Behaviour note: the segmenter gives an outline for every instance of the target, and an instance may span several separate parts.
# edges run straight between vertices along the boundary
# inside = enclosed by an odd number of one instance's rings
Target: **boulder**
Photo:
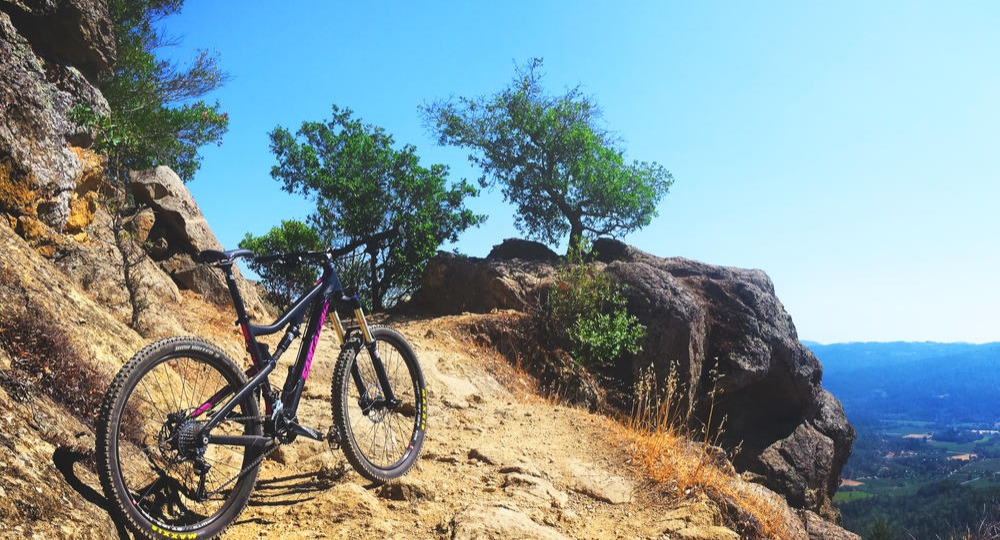
[[[22,29],[29,27],[25,20],[36,21],[34,15],[52,9],[53,16],[64,11],[69,4],[82,8],[85,2],[56,2],[8,1],[0,1],[0,91],[0,116],[4,117],[0,130],[0,211],[16,217],[23,216],[37,218],[55,231],[61,231],[69,218],[72,195],[84,170],[77,156],[69,148],[67,143],[85,144],[92,137],[88,131],[69,119],[69,113],[75,105],[84,104],[99,112],[108,112],[107,102],[79,69],[60,59],[59,55],[47,56],[47,42],[29,41]]]
[[[189,191],[174,171],[167,167],[161,166],[149,170],[133,172],[130,181],[130,189],[137,205],[152,209],[154,217],[151,227],[137,222],[137,227],[149,227],[143,231],[147,243],[158,247],[150,253],[165,271],[170,275],[180,288],[195,291],[210,301],[219,305],[230,305],[231,298],[222,273],[213,267],[196,262],[197,253],[207,249],[223,250]],[[266,312],[257,289],[246,282],[240,275],[237,268],[237,280],[248,312],[253,316],[259,316]],[[148,216],[141,213],[137,218],[148,220]]]
[[[185,252],[194,255],[203,250],[222,248],[189,191],[176,173],[166,166],[160,166],[148,170],[133,172],[130,179],[130,188],[137,204],[152,208],[156,215],[156,222],[150,235],[165,237],[175,253]]]
[[[522,309],[537,302],[537,294],[545,283],[550,283],[555,276],[553,265],[543,262],[519,259],[505,260],[492,260],[488,263],[481,259],[463,257],[440,251],[426,266],[421,287],[413,295],[405,308],[440,314],[468,312],[488,312],[493,309]]]
[[[643,372],[651,370],[662,384],[674,375],[680,383],[680,411],[693,404],[695,422],[711,423],[714,430],[726,419],[718,442],[728,450],[743,446],[733,462],[736,468],[754,475],[761,483],[786,497],[791,505],[823,514],[839,484],[839,475],[848,457],[855,435],[837,399],[821,388],[822,367],[814,355],[799,342],[793,322],[774,293],[774,286],[763,271],[713,266],[685,259],[656,257],[611,239],[594,242],[595,265],[623,285],[629,311],[648,329],[641,355],[614,369],[620,388],[631,388]],[[509,308],[531,311],[546,287],[550,287],[558,270],[550,263],[520,259],[492,260],[441,255],[429,262],[422,286],[413,296],[415,306],[437,313],[481,312]],[[492,343],[504,342],[492,335]]]
[[[757,474],[764,485],[785,496],[792,506],[818,511],[826,507],[838,487],[841,470],[849,455],[855,435],[838,400],[821,387],[822,367],[811,351],[799,342],[794,324],[774,292],[773,285],[764,271],[719,267],[679,258],[662,259],[612,240],[598,240],[594,245],[598,260],[606,264],[605,270],[624,285],[629,309],[647,328],[647,341],[631,369],[633,376],[650,366],[662,381],[673,371],[679,375],[699,418],[708,423],[711,410],[713,429],[725,421],[719,441],[725,448],[743,447],[734,459],[735,468]]]
[[[517,239],[505,239],[501,244],[495,245],[487,257],[488,260],[508,260],[519,259],[529,261],[540,261],[553,263],[559,261],[559,256],[545,245],[541,243],[532,241]]]

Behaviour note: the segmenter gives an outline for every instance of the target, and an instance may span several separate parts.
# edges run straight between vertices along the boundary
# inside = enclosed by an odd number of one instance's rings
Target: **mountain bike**
[[[196,337],[170,337],[148,345],[133,356],[115,376],[101,406],[96,439],[98,472],[111,515],[140,538],[203,539],[220,535],[244,509],[253,490],[261,463],[278,447],[303,437],[340,447],[356,472],[378,484],[403,476],[416,463],[425,435],[427,411],[425,383],[416,356],[404,336],[389,328],[369,325],[357,296],[345,294],[332,263],[347,249],[257,256],[249,250],[202,251],[198,259],[223,271],[252,364],[244,371],[218,347]],[[251,258],[263,264],[320,264],[322,277],[270,325],[251,323],[232,268],[238,258]],[[333,374],[331,401],[333,425],[326,434],[298,422],[297,411],[319,338],[328,316],[342,346]],[[283,353],[301,335],[300,350],[279,391],[268,380]],[[285,330],[273,353],[258,338]],[[336,308],[353,310],[354,323],[345,325]]]

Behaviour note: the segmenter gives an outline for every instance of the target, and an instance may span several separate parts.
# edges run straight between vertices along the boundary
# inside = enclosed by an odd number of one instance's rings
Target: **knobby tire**
[[[142,349],[125,364],[114,379],[101,406],[97,432],[97,454],[99,478],[113,518],[139,537],[149,540],[168,538],[211,539],[222,533],[246,506],[256,481],[259,465],[246,469],[261,452],[250,448],[208,444],[204,449],[203,460],[213,466],[206,475],[206,491],[211,494],[213,486],[220,492],[201,501],[190,495],[197,492],[198,473],[194,471],[193,460],[183,456],[178,446],[183,426],[193,433],[192,423],[207,419],[215,408],[227,402],[232,393],[195,418],[176,420],[195,411],[222,387],[240,388],[247,383],[244,373],[218,348],[200,339],[175,337],[158,341]],[[263,427],[259,421],[225,420],[212,433],[260,435]],[[230,418],[259,418],[258,406],[252,393],[231,412]],[[237,481],[226,483],[239,474]]]
[[[332,383],[332,411],[335,425],[341,436],[341,446],[348,460],[357,472],[372,482],[382,483],[401,477],[409,471],[417,461],[425,435],[427,415],[425,383],[415,354],[406,339],[396,331],[385,327],[372,327],[371,332],[394,393],[401,403],[394,407],[378,407],[365,411],[363,405],[365,399],[376,401],[384,395],[374,371],[371,356],[359,333],[352,334],[343,345],[336,366]],[[352,375],[352,368],[356,364],[364,383],[361,392]]]

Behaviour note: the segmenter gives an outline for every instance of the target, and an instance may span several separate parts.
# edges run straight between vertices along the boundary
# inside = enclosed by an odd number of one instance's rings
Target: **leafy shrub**
[[[549,293],[543,308],[543,324],[555,344],[568,350],[576,361],[586,368],[605,367],[611,365],[624,356],[639,353],[647,330],[627,310],[627,303],[620,286],[607,275],[599,272],[593,263],[584,262],[588,247],[583,241],[580,246],[572,248],[558,274],[556,285]]]
[[[299,295],[308,290],[315,284],[317,277],[317,267],[305,263],[291,266],[279,263],[261,264],[251,260],[247,265],[261,277],[262,282],[269,295],[269,300],[279,307],[283,308],[289,306]],[[325,246],[314,229],[303,223],[295,220],[283,220],[280,225],[271,229],[267,234],[255,237],[248,232],[238,246],[253,251],[259,255],[322,250]]]
[[[181,11],[183,0],[107,0],[107,6],[115,39],[116,59],[110,71],[100,75],[97,84],[108,105],[110,115],[84,105],[74,108],[71,115],[77,123],[91,128],[96,137],[95,149],[108,157],[107,172],[112,180],[124,183],[130,171],[161,165],[169,165],[184,182],[190,181],[202,163],[197,149],[209,143],[221,144],[222,136],[228,129],[228,114],[221,112],[219,103],[210,104],[201,98],[222,86],[228,77],[220,68],[216,57],[202,50],[182,66],[159,52],[178,43],[165,34],[161,22],[163,18]]]

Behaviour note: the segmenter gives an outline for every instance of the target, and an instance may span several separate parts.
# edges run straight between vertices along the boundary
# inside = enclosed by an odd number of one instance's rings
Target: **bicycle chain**
[[[256,459],[249,465],[243,469],[236,475],[213,491],[206,493],[205,497],[208,498],[218,494],[227,487],[234,482],[262,463],[267,457],[282,445],[279,443],[273,443],[268,450]]]
[[[227,487],[261,464],[267,457],[282,445],[274,441],[271,446],[257,458],[233,477],[214,490],[205,494],[206,499],[218,494]],[[243,422],[244,421],[265,421],[269,418],[265,416],[248,416],[242,417],[227,418],[225,421]]]

